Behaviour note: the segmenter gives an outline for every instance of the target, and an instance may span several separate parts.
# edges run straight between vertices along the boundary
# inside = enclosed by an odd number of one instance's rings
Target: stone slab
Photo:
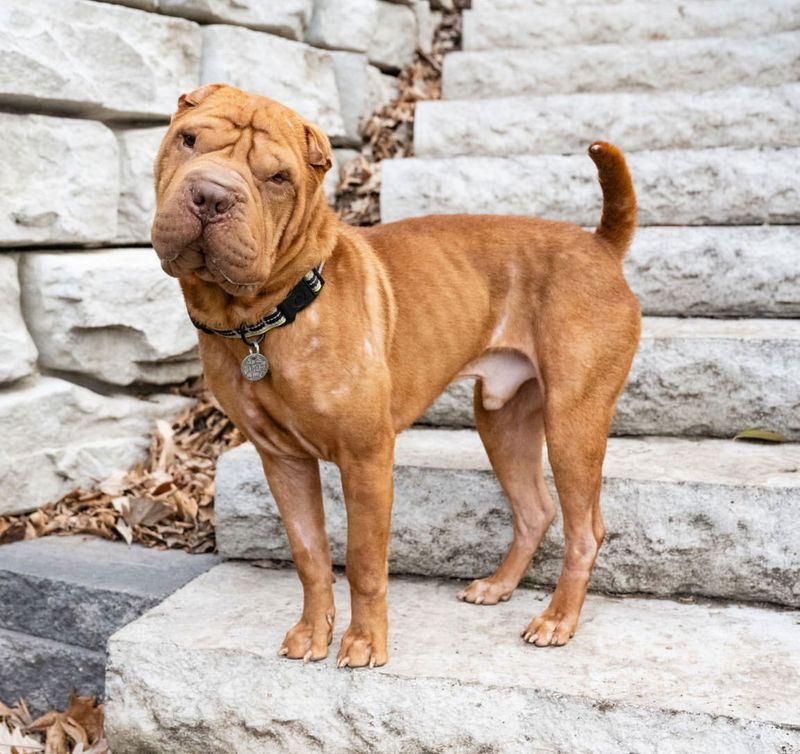
[[[702,91],[733,86],[772,86],[797,81],[800,76],[800,33],[788,32],[749,38],[744,45],[740,39],[713,38],[655,41],[626,44],[580,45],[534,50],[510,50],[453,52],[446,56],[443,65],[443,94],[446,99],[482,99],[510,96],[619,91],[649,91],[671,89]]]
[[[729,441],[658,438],[634,439],[611,439],[605,463],[602,505],[608,535],[597,562],[590,588],[615,593],[688,594],[800,606],[800,538],[793,523],[800,514],[800,446],[763,447]],[[513,527],[506,502],[477,434],[468,430],[410,430],[398,436],[390,565],[391,573],[466,578],[488,576],[504,557]],[[216,478],[217,543],[221,554],[228,558],[292,560],[278,510],[266,484],[257,453],[251,445],[244,445],[221,457]],[[338,470],[328,463],[322,465],[327,525],[335,565],[345,565],[346,519]],[[560,512],[526,575],[528,583],[553,587],[560,571],[564,545]],[[553,492],[552,472],[546,465],[546,474]]]
[[[65,709],[70,693],[74,688],[81,695],[103,697],[105,656],[103,652],[90,650],[60,642],[0,629],[0,699],[8,704],[23,696],[33,715],[37,716],[54,709]]]
[[[397,72],[413,61],[418,39],[417,17],[412,8],[396,3],[377,0],[377,17],[375,30],[368,49],[369,60],[383,70],[389,72]]]
[[[4,185],[15,187],[6,195],[0,213],[0,247],[65,243],[87,243],[108,240],[116,235],[119,186],[118,146],[112,132],[101,123],[71,119],[0,113],[0,126],[4,137],[0,142],[0,179]],[[7,11],[0,9],[0,17]]]
[[[244,26],[298,40],[303,38],[303,34],[311,16],[312,0],[158,0],[158,8],[161,13],[186,17],[202,23],[218,23]]]
[[[741,38],[800,29],[800,5],[784,0],[763,0],[757,4],[741,0],[691,0],[678,3],[621,2],[604,5],[594,3],[563,6],[559,3],[509,10],[466,10],[463,14],[463,50],[477,50],[524,48],[578,44],[593,44],[710,37]]]
[[[381,216],[384,222],[430,214],[475,213],[530,215],[573,222],[585,226],[595,226],[600,219],[601,193],[594,164],[586,155],[540,155],[508,157],[460,157],[436,160],[414,158],[387,160],[382,163]],[[640,225],[674,225],[779,224],[800,222],[800,185],[796,179],[800,168],[800,149],[718,149],[629,152],[626,156],[637,193]]]
[[[107,678],[106,732],[114,754],[204,751],[208,754],[323,751],[327,754],[380,751],[386,754],[417,751],[497,752],[552,751],[588,754],[653,751],[653,741],[666,741],[670,752],[721,751],[750,754],[754,751],[792,751],[800,746],[800,640],[796,613],[732,606],[685,605],[662,600],[588,598],[579,632],[566,649],[543,650],[524,644],[518,636],[535,612],[543,608],[546,595],[533,592],[489,609],[456,602],[453,583],[393,579],[390,584],[390,664],[372,671],[336,670],[333,657],[308,665],[275,656],[285,630],[296,620],[301,602],[299,582],[291,572],[257,570],[243,564],[224,564],[213,569],[110,639]],[[334,588],[339,603],[332,656],[348,620],[346,583],[341,577]]]
[[[329,53],[304,44],[247,29],[228,26],[212,25],[203,28],[203,61],[201,78],[203,83],[224,82],[274,99],[297,111],[302,116],[318,124],[332,139],[344,136],[344,125],[342,120],[332,58]],[[230,50],[236,50],[236,55],[231,55]]]
[[[638,229],[625,263],[626,278],[639,299],[643,312],[650,315],[691,317],[800,317],[800,226],[703,226],[697,227],[644,227]]]
[[[17,256],[10,254],[0,254],[0,385],[14,381],[30,375],[34,372],[37,358],[37,351],[29,332],[22,317],[20,301],[20,291]]]
[[[371,65],[365,54],[348,52],[332,52],[336,80],[345,132],[343,137],[336,140],[337,144],[358,147],[363,143],[362,128],[368,118],[378,109],[387,102],[389,97],[379,69]]]
[[[615,143],[626,151],[665,149],[699,149],[713,147],[800,147],[800,134],[796,126],[800,118],[800,83],[774,87],[738,87],[709,91],[698,97],[696,92],[676,91],[560,95],[495,99],[488,108],[483,100],[444,100],[417,103],[414,132],[415,154],[419,157],[433,158],[459,156],[500,156],[540,154],[583,154],[590,143],[599,138]]]
[[[164,120],[173,112],[178,95],[197,87],[200,68],[199,54],[201,43],[199,27],[188,21],[109,4],[79,0],[28,0],[23,3],[3,3],[0,7],[0,104],[18,108],[44,108],[93,117]]]
[[[120,395],[102,395],[67,381],[50,377],[22,380],[0,392],[0,421],[4,429],[3,445],[0,449],[0,515],[22,512],[58,498],[75,487],[105,478],[114,471],[127,469],[143,457],[149,444],[149,435],[157,418],[170,421],[192,404],[192,400],[175,395],[156,395],[141,399]]]
[[[154,164],[158,149],[166,131],[165,127],[160,126],[153,128],[116,130],[120,156],[120,191],[118,207],[118,230],[113,242],[117,245],[136,244],[149,244],[152,223],[155,211]]]
[[[314,0],[312,17],[305,34],[305,41],[314,46],[334,50],[345,50],[365,53],[368,49],[376,28],[378,13],[377,0]]]
[[[217,563],[215,555],[193,555],[177,550],[160,550],[90,537],[73,536],[61,537],[52,536],[0,546],[0,628],[98,650],[104,650],[108,636],[160,602],[170,594]]]
[[[23,312],[39,351],[42,366],[59,371],[81,373],[114,385],[177,383],[200,373],[196,333],[188,317],[178,281],[165,275],[154,251],[148,247],[77,252],[26,253],[22,261]]]
[[[800,320],[729,320],[692,318],[645,317],[643,325],[642,340],[627,384],[620,398],[612,430],[617,435],[669,435],[731,438],[742,429],[760,427],[776,430],[793,440],[800,440],[800,372],[795,366],[800,360]],[[441,426],[472,426],[472,380],[463,380],[452,384],[421,418],[423,423]]]

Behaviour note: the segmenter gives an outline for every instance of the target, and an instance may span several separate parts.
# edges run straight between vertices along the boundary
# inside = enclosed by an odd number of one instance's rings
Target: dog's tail
[[[633,238],[637,215],[637,202],[632,180],[622,152],[616,147],[606,142],[596,141],[588,148],[589,155],[597,167],[603,195],[603,205],[601,221],[596,230],[596,235],[604,239],[617,251],[620,258],[624,256]]]

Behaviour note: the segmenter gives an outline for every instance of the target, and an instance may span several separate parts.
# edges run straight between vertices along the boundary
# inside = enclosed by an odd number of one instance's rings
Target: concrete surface
[[[586,754],[652,752],[655,740],[665,752],[723,751],[732,754],[793,750],[800,747],[800,636],[797,613],[652,600],[588,597],[578,635],[566,648],[543,650],[524,644],[518,635],[544,603],[544,595],[529,592],[494,608],[457,603],[453,583],[394,579],[390,585],[390,662],[385,668],[369,671],[336,670],[333,658],[307,665],[275,656],[282,636],[300,613],[300,585],[292,572],[257,570],[243,564],[224,564],[207,573],[113,637],[108,648],[106,731],[114,754],[185,752],[256,754],[264,751],[309,753],[458,751],[463,753],[552,751]],[[345,579],[335,585],[339,609],[332,654],[348,621]]]

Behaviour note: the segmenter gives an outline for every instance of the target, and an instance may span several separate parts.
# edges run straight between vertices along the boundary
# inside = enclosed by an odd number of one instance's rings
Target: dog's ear
[[[305,132],[308,164],[316,168],[320,168],[325,172],[331,168],[332,164],[332,152],[330,143],[327,135],[318,128],[310,124],[304,124]]]
[[[188,93],[181,94],[178,100],[175,116],[198,105],[213,93],[226,86],[225,84],[209,84]]]

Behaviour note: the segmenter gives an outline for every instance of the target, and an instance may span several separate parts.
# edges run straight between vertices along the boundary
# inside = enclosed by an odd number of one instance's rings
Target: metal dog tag
[[[261,340],[251,343],[246,341],[250,352],[241,363],[241,373],[248,381],[259,381],[267,375],[269,368],[269,364],[267,358],[259,352],[259,347]]]

